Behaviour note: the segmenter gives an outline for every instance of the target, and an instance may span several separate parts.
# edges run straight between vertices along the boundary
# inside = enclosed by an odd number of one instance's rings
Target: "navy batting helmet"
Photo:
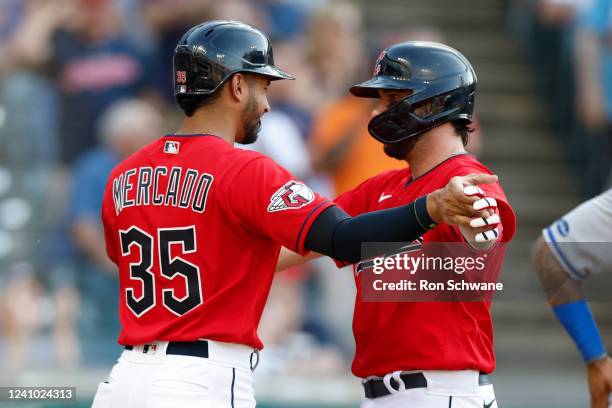
[[[371,136],[384,143],[396,143],[425,132],[436,126],[453,121],[471,121],[473,113],[477,79],[474,71],[468,60],[455,49],[438,43],[410,41],[394,45],[384,50],[377,59],[372,79],[351,87],[350,92],[354,95],[360,97],[379,98],[378,89],[397,90],[413,90],[412,94],[373,118],[369,123],[368,128]]]
[[[274,66],[272,46],[266,35],[261,31],[249,25],[235,21],[213,20],[197,25],[185,33],[175,49],[174,58],[174,70],[175,96],[179,98],[185,96],[208,95],[213,93],[233,74],[237,72],[249,72],[267,76],[272,80],[289,79],[295,79]]]

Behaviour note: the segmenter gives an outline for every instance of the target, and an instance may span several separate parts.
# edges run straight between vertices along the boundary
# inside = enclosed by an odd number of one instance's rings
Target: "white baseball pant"
[[[254,408],[256,404],[254,396],[253,379],[251,368],[251,360],[253,356],[253,350],[247,346],[209,341],[209,358],[166,354],[167,342],[153,342],[147,345],[134,346],[133,350],[125,350],[112,370],[108,380],[100,383],[91,408],[218,408]]]
[[[427,381],[427,387],[406,389],[392,387],[389,378],[398,377],[401,372],[391,373],[385,376],[387,389],[392,393],[387,396],[364,400],[360,408],[403,408],[407,407],[416,408],[498,408],[493,385],[478,385],[478,372],[469,370],[464,371],[422,371]]]

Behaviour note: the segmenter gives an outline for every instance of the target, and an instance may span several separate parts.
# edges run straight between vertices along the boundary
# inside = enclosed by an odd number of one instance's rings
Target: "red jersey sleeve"
[[[218,195],[221,206],[253,232],[268,236],[284,246],[303,255],[308,252],[304,247],[306,237],[313,222],[321,212],[333,204],[332,202],[314,192],[304,183],[298,180],[289,172],[265,156],[258,156],[248,162],[235,172],[234,178],[223,184],[223,193]]]

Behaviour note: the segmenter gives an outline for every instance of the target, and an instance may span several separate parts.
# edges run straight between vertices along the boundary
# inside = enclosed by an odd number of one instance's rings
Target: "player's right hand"
[[[456,176],[451,178],[446,186],[431,193],[427,197],[427,209],[432,219],[437,223],[445,223],[451,225],[461,225],[470,226],[470,220],[477,218],[481,218],[488,219],[494,215],[497,204],[494,198],[482,198],[485,194],[470,194],[471,187],[475,188],[478,193],[483,191],[474,186],[481,184],[491,184],[496,183],[498,179],[496,175],[484,174],[472,174],[465,176]]]
[[[604,359],[587,364],[589,389],[591,397],[591,408],[609,408],[609,399],[612,392],[612,358],[608,357]]]

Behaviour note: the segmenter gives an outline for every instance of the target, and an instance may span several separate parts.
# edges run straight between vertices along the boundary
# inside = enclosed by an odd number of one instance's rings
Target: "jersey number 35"
[[[156,241],[159,257],[159,270],[162,277],[172,280],[179,274],[184,280],[186,287],[185,296],[179,298],[175,296],[174,289],[162,288],[162,305],[177,316],[181,316],[192,310],[203,302],[201,287],[199,267],[177,256],[171,259],[171,244],[181,244],[183,254],[196,252],[196,241],[195,226],[176,228],[158,228],[157,233],[157,239],[135,226],[133,226],[126,230],[120,230],[121,251],[123,256],[128,256],[136,249],[140,254],[140,262],[129,264],[130,280],[140,280],[142,289],[140,297],[136,297],[133,288],[125,288],[125,295],[127,306],[136,316],[140,317],[156,305],[155,275],[152,270],[153,262],[153,249]]]

